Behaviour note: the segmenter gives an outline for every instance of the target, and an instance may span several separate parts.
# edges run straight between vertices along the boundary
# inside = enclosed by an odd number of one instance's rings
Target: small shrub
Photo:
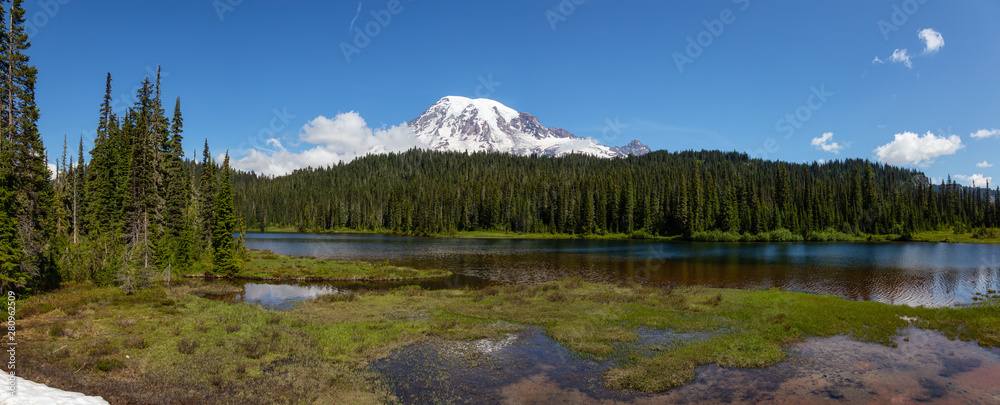
[[[240,344],[244,352],[245,356],[251,359],[259,359],[265,355],[269,350],[269,344],[263,340],[265,339],[253,337],[243,342]]]
[[[733,232],[725,232],[718,230],[712,230],[714,231],[700,232],[696,232],[692,234],[690,238],[692,241],[707,242],[735,242],[740,241],[740,235]]]
[[[646,231],[644,230],[636,230],[629,234],[629,239],[653,239],[653,236]]]
[[[268,323],[273,325],[280,324],[282,317],[278,314],[271,314],[267,320]]]
[[[993,228],[981,227],[972,232],[972,237],[976,239],[996,239],[1000,238],[1000,230]]]
[[[272,251],[268,250],[263,250],[259,253],[261,253],[261,258],[267,260],[274,260],[279,258],[279,256]]]
[[[133,326],[137,324],[137,321],[133,319],[122,319],[124,320],[119,320],[115,323],[120,327],[125,328]]]
[[[804,238],[801,235],[793,233],[791,231],[781,228],[783,229],[778,229],[758,235],[758,240],[765,242],[792,242],[803,241]]]
[[[549,283],[547,284],[540,285],[537,290],[540,292],[547,292],[549,291],[558,289],[560,287],[556,284]]]
[[[549,301],[554,302],[560,302],[567,301],[569,298],[566,294],[561,291],[554,291],[550,293],[546,297]]]
[[[345,293],[338,293],[325,295],[319,298],[321,301],[330,303],[339,302],[349,302],[353,301],[357,298],[355,293],[352,291]]]
[[[101,359],[96,363],[95,368],[100,371],[105,372],[113,371],[119,369],[124,368],[125,364],[122,360],[118,359]]]
[[[425,293],[421,286],[417,285],[411,285],[409,286],[400,287],[398,290],[404,293],[407,297],[421,296]]]
[[[226,332],[229,333],[233,333],[237,332],[241,329],[241,325],[227,325],[225,328]]]
[[[125,341],[123,345],[127,348],[138,349],[144,349],[148,347],[148,342],[143,338],[139,336],[129,336]]]
[[[563,283],[565,288],[572,289],[576,289],[582,286],[583,282],[583,279],[579,277],[575,277],[567,279]]]
[[[114,354],[118,352],[118,347],[117,343],[109,339],[102,339],[97,341],[91,346],[90,350],[90,354],[94,356],[103,356],[110,355]]]
[[[51,337],[57,338],[66,336],[68,331],[62,323],[51,326],[48,332]]]
[[[209,381],[212,386],[218,389],[222,388],[226,383],[226,379],[222,376],[220,375],[216,375],[211,377]]]
[[[198,341],[182,338],[177,343],[178,352],[189,355],[195,353],[195,352],[199,345]]]

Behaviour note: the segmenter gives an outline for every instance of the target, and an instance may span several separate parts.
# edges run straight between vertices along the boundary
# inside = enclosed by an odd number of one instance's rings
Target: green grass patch
[[[912,236],[914,241],[956,243],[1000,244],[1000,237],[997,237],[997,229],[987,228],[985,229],[976,229],[971,232],[961,232],[957,233],[952,229],[936,231],[929,231],[916,233]]]

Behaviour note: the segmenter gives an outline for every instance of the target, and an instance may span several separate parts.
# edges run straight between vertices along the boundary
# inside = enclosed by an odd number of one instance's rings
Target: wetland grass
[[[117,289],[76,284],[20,302],[26,363],[21,375],[30,379],[123,402],[246,403],[385,403],[395,399],[370,365],[398,350],[434,337],[449,340],[500,339],[528,325],[540,326],[549,337],[581,355],[617,361],[603,376],[606,387],[657,393],[692,381],[697,366],[711,364],[728,367],[764,367],[784,360],[789,346],[811,337],[844,335],[856,340],[891,346],[898,333],[910,325],[939,331],[952,338],[978,341],[982,346],[1000,347],[1000,308],[994,305],[931,309],[852,301],[832,296],[769,290],[741,290],[688,287],[660,289],[640,286],[597,284],[574,279],[537,285],[494,286],[482,289],[424,290],[414,287],[326,296],[278,313],[252,304],[220,302],[197,297],[199,286],[183,282],[126,295]],[[639,343],[641,330],[700,334],[698,339],[683,340],[638,355],[618,356],[621,346]]]
[[[279,255],[269,251],[251,250],[248,254],[248,259],[232,278],[254,280],[291,281],[398,281],[440,278],[450,276],[451,272],[437,269],[421,270],[390,265],[386,263],[372,263],[319,259],[311,257],[294,257]],[[188,274],[187,277],[221,278],[222,277],[205,272],[200,274]],[[203,269],[210,266],[195,266]]]

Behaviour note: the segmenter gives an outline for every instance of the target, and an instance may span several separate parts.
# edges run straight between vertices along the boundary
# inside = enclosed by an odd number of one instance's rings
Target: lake
[[[439,268],[455,273],[447,279],[418,282],[426,288],[478,287],[495,284],[538,283],[577,276],[589,281],[618,283],[631,281],[654,286],[698,285],[747,289],[769,288],[839,295],[850,299],[919,306],[939,307],[971,302],[975,294],[1000,289],[1000,246],[988,245],[932,243],[792,243],[770,244],[701,243],[618,240],[542,239],[470,239],[426,238],[364,234],[247,233],[246,247],[295,256],[382,262],[421,269]],[[259,296],[304,299],[338,291],[313,285],[281,286],[282,291],[271,291],[270,287],[254,284]],[[350,288],[343,284],[333,288]]]

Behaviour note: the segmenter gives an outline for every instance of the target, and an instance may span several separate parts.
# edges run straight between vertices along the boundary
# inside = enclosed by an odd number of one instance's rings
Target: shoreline
[[[196,274],[182,275],[185,278],[204,279],[227,280],[273,281],[296,282],[392,282],[422,280],[428,280],[449,277],[453,273],[445,271],[446,274],[435,276],[401,277],[389,278],[368,277],[352,278],[327,278],[305,277],[264,277],[242,276],[235,276],[231,277],[222,275]]]
[[[852,239],[832,240],[811,240],[807,239],[782,241],[754,240],[749,241],[737,240],[697,240],[680,235],[668,236],[649,236],[638,238],[634,238],[626,234],[584,235],[535,233],[483,232],[460,232],[453,234],[414,235],[387,231],[343,230],[328,230],[316,232],[301,232],[291,228],[273,228],[262,231],[248,231],[248,233],[267,234],[337,235],[341,234],[346,235],[350,234],[439,239],[500,239],[523,240],[625,240],[671,242],[700,243],[758,243],[763,244],[782,243],[946,243],[989,244],[1000,244],[1000,239],[977,239],[968,234],[953,234],[946,231],[927,231],[914,234],[911,240],[899,240],[899,235],[875,235],[859,236]]]

